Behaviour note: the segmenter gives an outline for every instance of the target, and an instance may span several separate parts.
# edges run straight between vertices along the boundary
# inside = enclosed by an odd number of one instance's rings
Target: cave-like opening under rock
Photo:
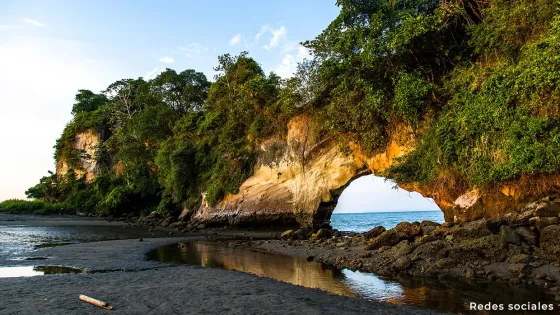
[[[416,192],[410,192],[398,187],[393,181],[369,174],[356,178],[340,191],[338,196],[333,195],[333,201],[331,205],[332,213],[329,217],[331,226],[336,229],[343,231],[363,232],[380,225],[388,229],[403,221],[411,222],[427,220],[444,223],[443,213],[431,198],[426,198]]]

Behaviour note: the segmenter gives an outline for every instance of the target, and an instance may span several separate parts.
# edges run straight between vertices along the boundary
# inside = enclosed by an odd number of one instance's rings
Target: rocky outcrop
[[[386,147],[378,152],[367,154],[357,144],[319,134],[319,127],[315,121],[306,115],[294,117],[289,123],[287,135],[269,139],[261,144],[257,162],[253,175],[242,184],[238,194],[226,196],[221,202],[214,206],[209,206],[203,202],[199,209],[195,209],[192,219],[194,224],[202,223],[206,224],[239,225],[299,224],[308,227],[319,228],[328,223],[332,212],[342,191],[356,178],[366,174],[382,175],[398,158],[411,151],[416,143],[416,138],[407,126],[402,126],[392,136]],[[527,202],[539,199],[543,189],[536,194],[536,189],[524,189],[514,182],[505,183],[481,190],[474,187],[463,187],[451,181],[442,179],[439,186],[408,183],[399,186],[409,191],[416,191],[427,197],[432,197],[443,212],[447,222],[467,222],[483,218],[490,219],[499,217],[512,212],[519,212]],[[553,178],[549,187],[552,192],[559,186],[560,180]]]
[[[192,225],[247,225],[251,226],[296,225],[318,229],[328,225],[332,213],[342,192],[354,179],[367,174],[382,175],[400,157],[414,149],[418,139],[407,126],[400,126],[391,136],[385,148],[376,152],[367,153],[359,146],[338,136],[334,137],[321,133],[318,122],[306,115],[295,116],[287,125],[287,135],[278,135],[261,143],[253,175],[241,184],[238,194],[228,194],[216,205],[212,206],[203,201],[198,209],[186,209]],[[404,190],[420,192],[423,196],[433,198],[444,214],[446,222],[462,223],[482,219],[492,219],[513,213],[507,220],[523,220],[524,207],[529,202],[538,200],[544,193],[557,193],[560,186],[560,176],[552,175],[534,180],[528,179],[496,184],[488,188],[480,189],[453,180],[454,176],[450,175],[437,179],[435,184],[398,183]],[[63,176],[74,164],[74,171],[79,175],[86,175],[86,180],[91,181],[97,173],[98,166],[94,158],[96,146],[105,138],[92,129],[77,133],[72,146],[79,153],[79,160],[72,163],[63,159],[57,161],[57,176]],[[543,206],[533,224],[540,229],[559,223],[560,219],[539,219],[546,215],[560,212],[560,206]],[[117,162],[113,167],[118,176],[122,166]],[[432,226],[422,226],[422,230],[437,230]]]
[[[94,130],[90,129],[76,134],[72,145],[78,155],[78,159],[76,167],[71,167],[71,162],[63,159],[57,160],[56,169],[56,174],[59,176],[64,176],[71,168],[79,176],[86,175],[86,181],[91,181],[97,173],[98,169],[98,165],[94,158],[96,149],[100,142],[102,137]]]
[[[484,219],[455,224],[446,223],[441,225],[431,222],[402,222],[395,227],[378,234],[381,229],[375,229],[362,234],[340,235],[335,231],[330,233],[331,237],[323,239],[312,238],[304,244],[306,249],[301,255],[312,255],[316,261],[337,267],[372,272],[385,276],[403,276],[464,279],[470,282],[477,281],[484,283],[500,281],[515,284],[534,285],[541,286],[554,296],[560,302],[560,224],[553,224],[542,227],[537,226],[538,218],[545,222],[551,222],[558,218],[557,208],[559,204],[549,200],[526,204],[521,212],[488,220]],[[298,242],[294,237],[288,241]],[[421,229],[429,226],[435,229]]]
[[[307,116],[299,116],[289,121],[287,137],[270,139],[262,143],[254,175],[243,183],[237,195],[228,195],[214,207],[203,204],[193,216],[193,220],[197,222],[228,224],[239,224],[257,222],[262,224],[284,222],[319,227],[329,221],[330,216],[343,189],[354,179],[365,174],[382,172],[390,166],[394,159],[407,153],[413,141],[413,136],[403,131],[401,135],[395,135],[384,151],[376,154],[366,155],[354,143],[340,143],[337,138],[322,137],[319,133],[319,126]]]

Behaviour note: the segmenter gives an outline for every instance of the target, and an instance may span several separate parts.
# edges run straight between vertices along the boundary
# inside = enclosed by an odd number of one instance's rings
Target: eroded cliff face
[[[288,126],[288,133],[285,139],[270,139],[262,144],[254,175],[242,184],[237,195],[227,195],[215,208],[204,204],[192,217],[192,221],[205,223],[234,224],[254,223],[263,224],[270,222],[298,223],[305,226],[318,226],[328,221],[342,190],[354,179],[364,174],[381,172],[388,168],[394,159],[406,153],[412,146],[413,138],[410,133],[403,132],[392,139],[384,152],[370,156],[363,154],[359,147],[352,143],[340,143],[334,138],[320,138],[318,133],[319,129],[315,122],[307,116],[298,116],[291,120]]]
[[[393,135],[384,151],[374,154],[367,155],[354,142],[340,143],[338,138],[320,138],[317,123],[307,116],[298,116],[291,120],[288,126],[288,135],[284,138],[269,139],[262,144],[254,174],[242,184],[237,195],[227,195],[218,205],[211,207],[204,202],[191,218],[192,223],[238,225],[295,224],[316,228],[329,221],[339,196],[352,180],[366,174],[379,175],[394,163],[395,159],[402,156],[414,148],[416,140],[410,129],[403,127]],[[504,183],[481,191],[475,187],[463,187],[452,181],[441,181],[438,185],[398,184],[404,189],[418,192],[424,196],[432,198],[443,212],[446,222],[465,222],[483,218],[496,218],[511,212],[519,211],[526,203],[540,198],[540,194],[515,187],[517,183]],[[560,181],[555,179],[549,184],[552,191],[560,186]]]
[[[94,130],[90,129],[76,134],[72,146],[76,150],[78,157],[77,163],[78,167],[74,168],[75,173],[80,176],[85,175],[88,182],[92,180],[95,176],[97,174],[98,166],[94,158],[96,147],[100,143],[101,139],[100,135]],[[65,175],[72,168],[70,162],[63,159],[57,160],[56,169],[56,173],[59,177]]]

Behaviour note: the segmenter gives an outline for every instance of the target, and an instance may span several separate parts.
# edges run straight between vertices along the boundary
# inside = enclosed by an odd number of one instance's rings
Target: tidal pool
[[[309,262],[305,259],[237,246],[231,246],[226,242],[201,240],[174,244],[158,248],[148,253],[146,258],[161,262],[194,265],[240,271],[310,288],[315,288],[335,294],[397,304],[404,304],[443,312],[468,313],[468,306],[470,302],[485,303],[491,302],[508,304],[513,303],[541,302],[550,301],[539,287],[529,288],[512,287],[503,283],[494,283],[470,285],[464,283],[406,279],[393,280],[371,274],[357,271],[332,269],[316,262]]]

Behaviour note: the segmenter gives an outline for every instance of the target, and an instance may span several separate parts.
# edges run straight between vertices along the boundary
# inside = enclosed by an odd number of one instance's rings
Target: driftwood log
[[[104,309],[111,310],[113,309],[113,307],[107,303],[93,298],[89,297],[85,295],[80,295],[79,298],[80,300],[91,304]]]

